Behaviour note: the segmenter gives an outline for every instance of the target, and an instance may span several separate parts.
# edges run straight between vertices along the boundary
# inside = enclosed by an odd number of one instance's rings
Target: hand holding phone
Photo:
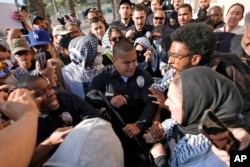
[[[39,65],[39,69],[41,70],[45,69],[46,65],[46,53],[43,51],[38,51],[36,55],[36,59],[37,59]]]
[[[225,126],[216,116],[210,109],[206,110],[205,110],[200,122],[198,126],[198,130],[206,136],[217,148],[228,151],[234,150],[238,150],[240,145],[240,143],[233,135]]]

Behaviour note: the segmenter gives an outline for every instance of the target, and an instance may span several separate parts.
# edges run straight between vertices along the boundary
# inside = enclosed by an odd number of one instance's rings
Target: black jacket
[[[77,96],[72,94],[65,91],[58,91],[57,96],[60,106],[56,111],[52,111],[47,115],[44,117],[40,116],[39,119],[38,125],[37,142],[39,143],[46,139],[48,137],[58,128],[64,127],[67,126],[74,126],[81,122],[83,118],[90,118],[99,117],[100,115],[98,110],[97,110],[84,100],[83,100]],[[66,119],[69,118],[71,119]]]
[[[103,71],[92,80],[89,90],[86,96],[86,100],[91,104],[97,108],[105,107],[105,104],[100,96],[99,97],[98,91],[100,91],[110,100],[114,96],[118,95],[122,95],[127,98],[127,104],[119,108],[115,108],[127,124],[128,123],[139,123],[146,128],[151,125],[152,120],[154,117],[158,106],[152,103],[152,99],[148,96],[149,92],[148,88],[153,82],[152,78],[149,73],[142,69],[137,68],[133,76],[129,78],[126,83],[118,72],[113,65],[110,65],[105,67]]]

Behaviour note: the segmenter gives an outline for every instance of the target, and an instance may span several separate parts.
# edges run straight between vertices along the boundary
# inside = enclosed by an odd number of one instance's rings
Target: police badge
[[[145,84],[145,80],[143,76],[138,76],[136,80],[137,84],[139,87],[143,87]]]
[[[68,112],[63,112],[60,116],[63,121],[64,122],[68,125],[71,125],[73,123],[73,119],[70,113]]]

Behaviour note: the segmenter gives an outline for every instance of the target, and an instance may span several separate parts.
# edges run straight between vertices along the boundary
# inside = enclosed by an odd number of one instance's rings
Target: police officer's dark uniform
[[[40,143],[50,136],[57,128],[59,128],[67,126],[74,126],[81,122],[84,118],[91,118],[98,117],[100,116],[99,111],[98,111],[86,101],[73,94],[69,93],[65,91],[59,91],[57,94],[58,101],[60,105],[60,106],[56,111],[52,111],[47,114],[47,115],[43,117],[41,116],[39,117],[38,128],[37,139],[37,143]]]
[[[132,19],[133,18],[131,18],[128,24],[128,25],[123,24],[121,21],[121,19],[114,21],[111,23],[110,22],[110,27],[116,27],[120,29],[122,31],[126,31],[127,28],[133,25],[134,25],[134,23]]]
[[[128,78],[121,76],[116,69],[114,65],[111,65],[104,67],[103,71],[92,80],[89,90],[86,96],[86,100],[91,104],[97,108],[105,107],[105,103],[99,95],[97,91],[101,91],[109,100],[114,96],[118,95],[122,95],[127,98],[127,104],[119,108],[115,108],[116,112],[117,111],[127,124],[131,123],[135,123],[141,129],[141,133],[137,136],[138,138],[142,137],[143,130],[147,129],[151,124],[156,112],[158,106],[152,103],[152,99],[148,95],[149,93],[148,88],[153,82],[152,78],[149,73],[144,70],[137,67],[135,71],[133,76]],[[108,114],[111,118],[109,121],[111,122],[116,133],[120,139],[122,143],[124,151],[125,158],[125,162],[126,166],[133,166],[135,167],[137,162],[142,161],[137,156],[137,158],[133,155],[136,151],[136,147],[133,139],[130,139],[122,130],[123,126],[118,120],[112,113],[113,112],[108,112]]]
[[[145,24],[145,26],[144,26],[142,31],[137,31],[135,27],[135,25],[132,25],[126,29],[126,32],[130,30],[133,30],[135,33],[134,38],[130,40],[134,41],[136,38],[142,37],[146,37],[149,38],[151,34],[152,29],[153,31],[154,26]],[[149,33],[149,36],[147,36],[147,33]]]

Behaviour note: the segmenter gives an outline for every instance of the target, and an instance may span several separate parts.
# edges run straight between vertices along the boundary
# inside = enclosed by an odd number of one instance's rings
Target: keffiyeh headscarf
[[[81,68],[90,67],[93,65],[93,64],[97,54],[97,51],[98,39],[92,36],[81,36],[71,40],[71,41],[68,48],[69,48],[70,56],[71,61],[77,65],[79,65],[83,67]]]
[[[183,100],[183,113],[182,124],[177,127],[185,134],[198,134],[198,125],[203,114],[206,109],[211,109],[220,120],[224,122],[226,126],[231,127],[237,127],[242,126],[243,122],[240,119],[240,115],[243,108],[243,100],[239,92],[233,82],[217,72],[214,71],[208,67],[193,67],[180,73],[182,82]]]
[[[134,43],[134,47],[135,46],[138,44],[142,46],[143,48],[147,50],[148,49],[150,50],[153,55],[152,58],[151,62],[152,70],[155,71],[156,71],[158,63],[158,56],[156,51],[152,45],[151,44],[148,38],[144,37],[139,37],[138,39],[137,37]]]

